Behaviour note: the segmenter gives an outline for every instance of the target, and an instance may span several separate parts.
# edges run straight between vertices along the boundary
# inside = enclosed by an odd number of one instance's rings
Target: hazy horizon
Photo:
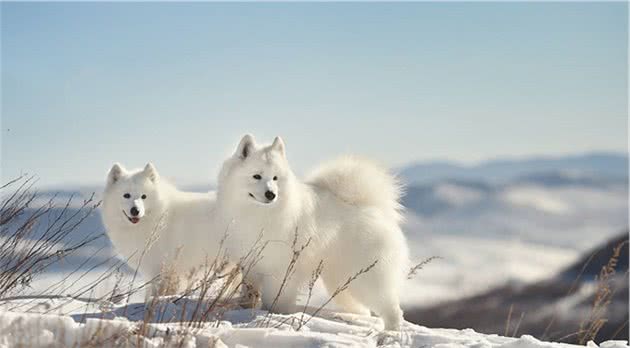
[[[395,172],[419,165],[438,165],[445,164],[472,168],[492,163],[503,162],[514,162],[534,160],[551,160],[582,157],[587,156],[601,155],[606,156],[618,156],[625,157],[627,161],[630,157],[627,152],[615,151],[586,151],[588,152],[559,154],[536,154],[513,156],[500,156],[478,160],[468,162],[443,158],[431,158],[419,160],[413,160],[398,166],[389,167]],[[211,173],[208,180],[195,182],[187,182],[178,177],[177,173],[169,172],[161,172],[160,174],[178,187],[186,189],[207,187],[214,188],[216,185],[217,172]],[[58,190],[90,188],[104,186],[108,168],[102,175],[100,180],[92,182],[83,182],[79,183],[75,182],[38,185],[39,189],[50,190]],[[144,163],[140,163],[136,165],[132,166],[121,163],[125,168],[130,170],[143,168]],[[310,169],[314,169],[318,163],[314,163],[313,166],[301,172],[297,172],[298,175],[306,175]],[[35,175],[38,177],[37,173],[27,173]],[[536,172],[533,168],[531,172]],[[453,178],[443,178],[447,180]],[[628,175],[628,171],[626,171],[626,176]],[[161,168],[157,168],[159,172]]]

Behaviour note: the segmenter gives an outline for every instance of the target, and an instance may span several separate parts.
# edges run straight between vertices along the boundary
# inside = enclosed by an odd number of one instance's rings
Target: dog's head
[[[157,185],[159,178],[157,171],[151,163],[147,164],[142,170],[128,171],[117,163],[112,166],[108,174],[107,183],[104,198],[104,204],[110,213],[118,215],[120,219],[134,225],[140,223],[161,205],[160,193]]]
[[[276,137],[273,143],[267,146],[258,146],[252,136],[247,133],[241,140],[234,153],[224,164],[219,177],[219,191],[239,201],[245,200],[250,203],[262,206],[272,206],[279,202],[283,201],[286,188],[292,176],[286,157],[284,142],[280,137]]]

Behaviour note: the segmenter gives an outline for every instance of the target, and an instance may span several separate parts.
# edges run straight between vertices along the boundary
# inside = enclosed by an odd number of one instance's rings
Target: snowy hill
[[[448,348],[452,347],[491,348],[564,348],[577,347],[567,344],[543,342],[527,335],[517,338],[481,334],[469,329],[462,330],[448,329],[431,329],[405,322],[401,331],[382,331],[383,324],[379,318],[340,313],[326,312],[315,318],[299,313],[291,315],[269,315],[263,311],[247,309],[227,311],[221,320],[205,322],[195,326],[169,319],[178,317],[185,308],[172,302],[165,302],[154,317],[146,317],[143,304],[132,304],[126,307],[112,307],[109,311],[101,312],[97,318],[86,314],[86,304],[76,300],[66,299],[41,299],[38,308],[60,308],[68,315],[62,316],[47,314],[0,312],[0,345],[6,347],[21,346],[35,347],[65,346],[87,346],[200,347],[270,347],[274,348],[293,347],[431,347]],[[627,341],[610,341],[600,344],[601,348],[628,348]],[[298,320],[305,324],[297,330]],[[588,347],[598,347],[592,341]],[[76,310],[68,312],[68,307]]]

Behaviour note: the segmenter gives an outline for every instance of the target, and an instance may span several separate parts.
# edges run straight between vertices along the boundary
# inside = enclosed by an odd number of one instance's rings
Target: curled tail
[[[344,156],[323,164],[312,173],[306,182],[318,188],[328,190],[340,199],[352,205],[376,208],[388,218],[393,219],[397,224],[401,219],[402,206],[400,202],[403,187],[399,180],[385,168],[372,161],[358,157],[350,156]]]

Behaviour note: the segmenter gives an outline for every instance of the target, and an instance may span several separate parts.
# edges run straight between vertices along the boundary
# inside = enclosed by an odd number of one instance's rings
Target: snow
[[[144,326],[142,320],[146,307],[141,303],[125,305],[99,306],[84,300],[58,298],[50,299],[29,299],[37,303],[36,309],[29,313],[6,311],[7,307],[14,307],[27,299],[17,299],[2,303],[0,310],[0,347],[26,346],[30,347],[71,346],[95,346],[134,345],[140,342],[145,347],[179,346],[186,347],[378,347],[397,348],[401,347],[476,348],[549,348],[576,347],[567,344],[543,342],[527,335],[517,338],[482,334],[470,329],[432,329],[405,322],[400,331],[383,331],[383,324],[380,318],[322,310],[319,317],[312,317],[307,314],[297,313],[291,315],[271,314],[261,310],[249,309],[239,309],[227,311],[220,320],[201,323],[197,328],[185,322],[172,321],[175,317],[148,320]],[[608,341],[601,344],[601,348],[628,348],[627,341]],[[183,302],[174,303],[165,298],[166,305],[175,313],[181,313]],[[58,314],[42,314],[48,309],[58,307]],[[590,342],[589,347],[598,347],[595,343]],[[306,323],[298,329],[299,322]],[[139,339],[138,332],[145,332]]]

